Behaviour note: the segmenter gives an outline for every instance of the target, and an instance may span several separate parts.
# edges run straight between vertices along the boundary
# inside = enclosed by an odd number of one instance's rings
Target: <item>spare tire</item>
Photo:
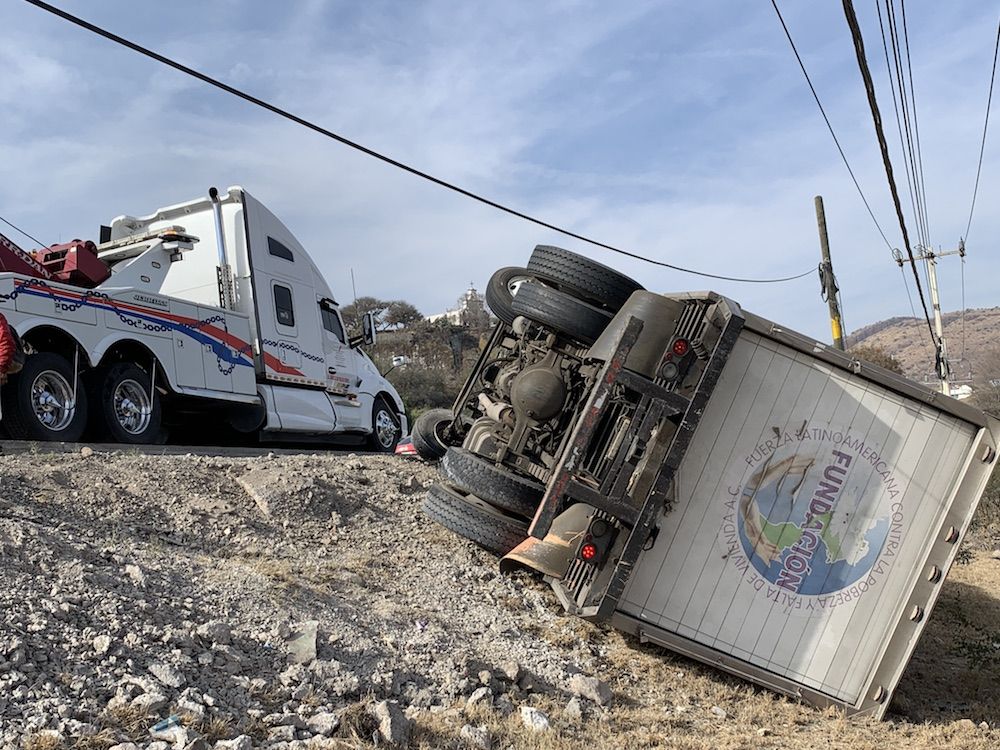
[[[528,524],[523,520],[507,515],[475,496],[465,494],[446,484],[435,484],[430,488],[422,506],[426,515],[439,524],[498,556],[503,556],[528,537]]]
[[[565,292],[545,286],[539,283],[530,281],[522,284],[513,299],[512,308],[515,313],[568,336],[587,345],[593,344],[610,322],[613,315],[606,310],[595,307]]]
[[[414,421],[411,437],[413,445],[419,456],[427,460],[437,460],[444,456],[448,448],[442,436],[442,431],[453,421],[453,414],[450,409],[434,408],[423,413]]]
[[[537,245],[527,263],[527,270],[533,275],[591,303],[616,312],[622,307],[632,293],[644,289],[638,282],[611,268],[579,254],[555,246]]]
[[[449,447],[441,463],[441,473],[452,483],[502,510],[529,518],[533,516],[546,488],[537,481],[514,473],[508,469],[495,464],[463,448]]]
[[[517,315],[511,307],[513,297],[520,282],[531,278],[530,272],[526,269],[519,267],[505,267],[497,270],[491,277],[487,285],[485,293],[485,300],[488,307],[497,318],[508,325],[512,324]]]

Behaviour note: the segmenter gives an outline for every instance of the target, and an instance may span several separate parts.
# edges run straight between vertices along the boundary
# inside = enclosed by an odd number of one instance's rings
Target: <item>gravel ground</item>
[[[500,576],[494,558],[424,519],[418,507],[437,470],[416,460],[354,454],[158,455],[84,448],[82,452],[29,451],[0,458],[0,748],[52,749],[361,748],[376,746],[472,748],[671,747],[878,747],[884,744],[984,748],[1000,746],[998,694],[988,624],[1000,615],[996,592],[1000,563],[981,551],[955,572],[925,640],[900,689],[891,722],[845,722],[834,713],[818,711],[564,615],[547,587],[526,575]],[[967,647],[953,648],[958,625],[967,628]]]

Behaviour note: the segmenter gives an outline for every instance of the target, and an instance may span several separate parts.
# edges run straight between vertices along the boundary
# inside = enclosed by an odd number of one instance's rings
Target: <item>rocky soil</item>
[[[501,576],[492,557],[424,519],[418,507],[437,470],[416,460],[340,453],[227,456],[77,450],[53,453],[9,446],[0,460],[0,748],[126,750],[409,747],[454,748],[688,747],[692,748],[942,746],[985,748],[1000,745],[1000,711],[990,624],[999,622],[1000,562],[979,551],[957,570],[898,694],[891,722],[851,722],[749,686],[717,672],[562,614],[547,586],[527,576]]]

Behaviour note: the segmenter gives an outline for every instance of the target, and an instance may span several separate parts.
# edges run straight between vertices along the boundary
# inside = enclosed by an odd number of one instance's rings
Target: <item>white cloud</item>
[[[107,7],[94,18],[346,135],[504,203],[648,256],[725,275],[778,276],[806,270],[819,259],[811,196],[823,193],[850,327],[909,311],[898,273],[846,175],[773,16],[723,4],[697,10],[646,3],[609,11],[600,3],[470,5],[439,2],[338,7],[325,3],[254,6],[271,17],[258,19],[236,4],[201,9],[195,31],[166,24],[127,26]],[[655,289],[716,288],[762,314],[825,338],[825,312],[814,277],[788,285],[742,286],[677,274],[591,248],[465,200],[55,21],[9,10],[0,12],[5,37],[0,62],[19,72],[0,81],[6,123],[0,130],[0,213],[50,241],[95,233],[97,224],[121,213],[142,213],[204,192],[209,185],[243,184],[271,206],[314,253],[341,299],[351,295],[344,269],[352,266],[363,293],[410,299],[427,313],[446,308],[471,279],[481,288],[495,267],[523,263],[536,241],[565,245],[616,266]],[[967,215],[989,62],[978,44],[921,44],[915,63],[932,229],[941,242],[955,242]],[[898,237],[865,103],[846,34],[803,11],[788,18],[852,163],[890,239]],[[970,251],[969,304],[994,305],[996,206],[1000,151],[988,150]],[[933,17],[940,39],[968,39],[979,17]],[[946,309],[959,305],[957,270],[941,264]]]

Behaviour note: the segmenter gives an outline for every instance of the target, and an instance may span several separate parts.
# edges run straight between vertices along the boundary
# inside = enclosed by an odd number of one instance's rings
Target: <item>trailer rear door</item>
[[[881,715],[914,646],[987,479],[987,445],[996,448],[990,431],[932,404],[916,400],[757,331],[744,328],[677,473],[673,508],[662,516],[655,542],[640,558],[616,612],[615,623],[626,630],[780,690],[860,712]]]

